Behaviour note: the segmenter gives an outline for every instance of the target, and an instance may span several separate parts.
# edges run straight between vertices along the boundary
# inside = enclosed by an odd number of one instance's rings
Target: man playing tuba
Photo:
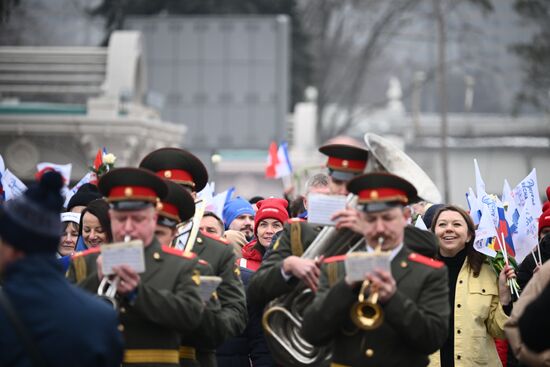
[[[322,267],[319,289],[312,304],[305,312],[302,328],[302,336],[313,345],[321,346],[332,342],[332,353],[331,366],[428,366],[428,355],[439,349],[447,337],[449,315],[447,271],[443,263],[412,252],[404,243],[404,233],[409,213],[403,207],[418,195],[413,185],[400,177],[387,173],[372,173],[357,177],[348,183],[348,190],[356,194],[362,211],[361,216],[364,223],[366,245],[357,251],[374,251],[377,247],[390,252],[391,272],[378,269],[364,275],[365,282],[352,282],[345,272],[345,255],[326,259]],[[357,303],[365,289],[361,284],[370,284],[366,291],[370,299],[377,299],[378,304],[368,304],[376,318],[384,318],[379,326]]]
[[[309,224],[302,220],[292,219],[290,223],[286,225],[280,237],[272,246],[268,255],[257,272],[252,278],[248,290],[248,295],[253,303],[264,304],[275,298],[291,291],[297,284],[297,280],[301,280],[310,288],[315,290],[318,284],[319,272],[319,260],[301,258],[303,253],[318,235],[320,228]],[[344,144],[329,144],[318,149],[328,157],[327,166],[329,177],[329,189],[330,195],[344,195],[348,193],[346,187],[347,182],[363,172],[367,165],[368,153],[366,149]],[[347,209],[340,212],[339,224],[345,222],[347,228],[355,229],[359,233],[357,210]]]

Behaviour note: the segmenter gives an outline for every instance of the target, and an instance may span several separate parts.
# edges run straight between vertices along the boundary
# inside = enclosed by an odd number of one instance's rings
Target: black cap
[[[206,185],[208,181],[208,175],[205,165],[195,155],[185,150],[178,148],[173,148],[169,147],[159,149],[148,154],[141,162],[139,166],[154,172],[158,176],[186,186],[191,187],[193,191],[198,192],[202,190]]]
[[[164,180],[168,188],[168,194],[161,202],[159,211],[158,224],[169,227],[174,227],[179,223],[184,222],[193,217],[195,210],[195,206],[194,199],[188,191],[180,185],[168,180]]]
[[[368,150],[354,146],[342,144],[329,144],[319,148],[319,152],[320,152],[328,156],[328,160],[326,165],[329,170],[329,175],[338,180],[343,181],[348,181],[357,176],[363,173],[366,168],[369,154]]]
[[[410,204],[418,199],[416,188],[408,181],[398,176],[388,173],[381,173],[371,173],[362,175],[355,178],[348,182],[347,189],[358,196],[358,203],[363,206],[363,210],[367,212],[375,212],[398,206],[404,206]]]
[[[98,190],[97,186],[91,183],[83,184],[71,198],[68,203],[67,208],[68,211],[77,206],[87,206],[92,200],[98,199],[102,197]]]
[[[166,183],[159,177],[147,170],[139,168],[128,168],[113,169],[101,177],[98,186],[100,192],[112,206],[116,210],[138,210],[158,203],[166,197],[168,190]]]

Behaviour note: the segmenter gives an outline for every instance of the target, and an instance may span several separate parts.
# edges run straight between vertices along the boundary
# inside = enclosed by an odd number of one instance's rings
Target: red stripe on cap
[[[166,170],[161,170],[156,172],[156,175],[162,178],[168,179],[175,182],[181,183],[185,183],[195,185],[192,175],[188,172],[184,170],[174,169],[170,169]]]
[[[362,172],[365,168],[368,162],[364,160],[352,160],[344,159],[333,157],[329,157],[327,164],[327,167],[332,169],[339,170],[357,172]]]
[[[404,191],[393,188],[378,188],[374,189],[368,189],[360,191],[358,195],[359,199],[359,203],[377,202],[390,201],[399,201],[404,203],[408,203],[407,195]]]
[[[129,200],[127,201],[136,200],[145,200],[155,202],[157,199],[157,193],[152,189],[148,187],[134,186],[117,186],[113,187],[109,193],[108,200],[112,201]]]
[[[162,206],[162,208],[159,213],[159,215],[163,215],[164,216],[178,221],[178,222],[182,220],[180,219],[179,215],[179,211],[176,206],[170,203],[165,202],[161,202]]]

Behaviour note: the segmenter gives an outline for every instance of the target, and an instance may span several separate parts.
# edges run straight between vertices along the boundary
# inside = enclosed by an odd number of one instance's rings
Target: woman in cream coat
[[[439,239],[439,259],[447,265],[449,273],[449,294],[451,309],[449,336],[440,351],[430,357],[430,366],[455,367],[484,366],[502,366],[495,347],[494,338],[504,338],[503,327],[511,311],[511,294],[507,284],[507,278],[515,277],[513,269],[507,267],[500,274],[498,278],[491,267],[485,260],[486,256],[474,250],[475,228],[469,215],[461,208],[447,204],[439,210],[434,217],[431,229]]]

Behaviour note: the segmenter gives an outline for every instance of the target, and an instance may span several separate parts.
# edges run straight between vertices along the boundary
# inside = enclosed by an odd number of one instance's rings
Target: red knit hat
[[[254,232],[256,236],[259,222],[262,220],[270,218],[275,219],[279,221],[284,225],[288,221],[289,217],[287,210],[288,204],[287,200],[280,198],[269,198],[260,201],[256,203],[257,209],[254,220]]]
[[[543,212],[539,218],[539,221],[538,232],[540,238],[540,234],[543,228],[548,227],[550,227],[550,210],[545,210],[547,211]]]

